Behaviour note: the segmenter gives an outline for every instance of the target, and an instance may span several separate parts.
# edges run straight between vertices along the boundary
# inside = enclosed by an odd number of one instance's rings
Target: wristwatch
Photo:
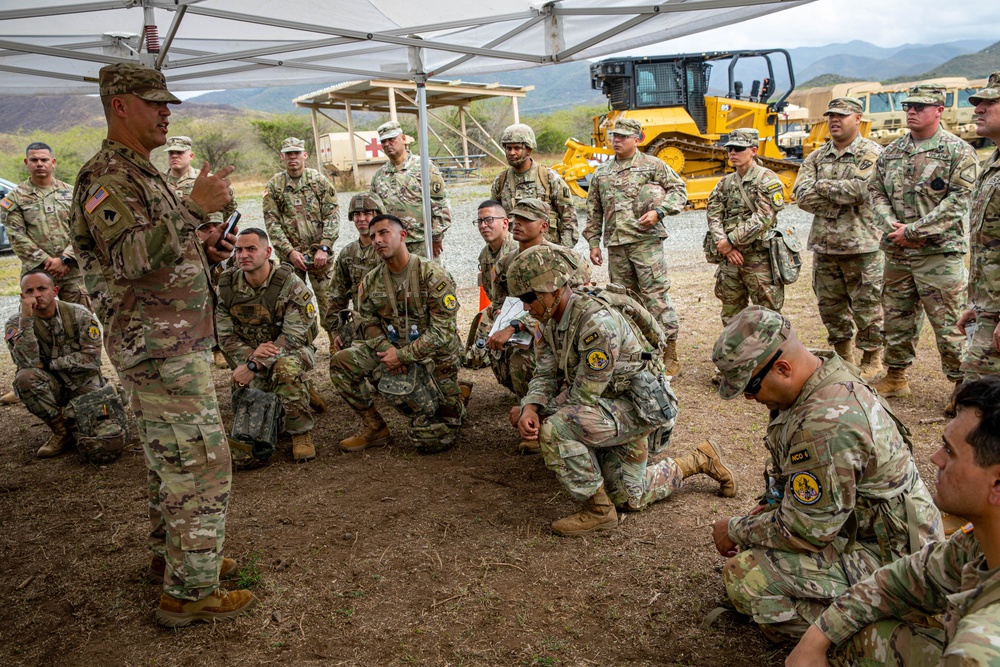
[[[510,327],[514,329],[515,334],[521,332],[522,325],[519,320],[512,320],[509,324]]]
[[[246,364],[247,367],[251,372],[256,373],[259,371],[259,367],[254,360],[249,360]]]
[[[329,246],[325,245],[321,245],[320,247],[319,245],[319,250],[321,250],[326,253],[329,254],[331,253],[331,249]]]

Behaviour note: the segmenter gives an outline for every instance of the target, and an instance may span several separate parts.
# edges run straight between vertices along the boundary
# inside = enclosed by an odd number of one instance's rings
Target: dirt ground
[[[47,437],[47,429],[21,406],[0,407],[0,664],[11,665],[550,665],[779,665],[787,649],[771,646],[748,619],[726,612],[707,630],[701,624],[712,608],[727,604],[709,528],[713,521],[749,510],[762,487],[766,409],[742,398],[724,404],[709,383],[711,345],[721,329],[710,269],[698,253],[670,254],[674,298],[681,322],[680,350],[685,370],[675,384],[682,408],[670,450],[678,456],[708,437],[724,447],[741,485],[736,499],[719,499],[710,480],[693,478],[679,493],[642,513],[624,516],[619,529],[581,540],[553,537],[548,524],[576,507],[538,458],[513,454],[517,438],[504,417],[515,399],[497,386],[489,370],[461,373],[476,383],[468,422],[454,451],[431,456],[416,455],[403,436],[390,447],[353,455],[339,453],[335,442],[354,433],[360,422],[328,385],[328,345],[321,339],[317,367],[311,374],[329,404],[315,431],[320,453],[313,464],[294,465],[286,438],[268,468],[235,474],[225,553],[239,561],[260,603],[236,622],[166,631],[153,623],[160,590],[140,580],[148,560],[144,463],[137,444],[116,464],[98,468],[84,464],[75,452],[47,462],[34,459],[34,451]],[[924,479],[934,480],[930,460],[945,422],[940,413],[949,391],[927,326],[912,379],[917,396],[894,402],[902,419],[915,431],[916,453]],[[785,310],[808,345],[826,347],[810,287],[807,266],[800,281],[789,289]],[[230,418],[228,373],[217,369],[214,376],[227,425]],[[461,291],[463,327],[472,318],[477,294]],[[8,387],[14,370],[6,353],[0,363],[0,383]],[[403,419],[391,416],[393,431],[402,433]]]

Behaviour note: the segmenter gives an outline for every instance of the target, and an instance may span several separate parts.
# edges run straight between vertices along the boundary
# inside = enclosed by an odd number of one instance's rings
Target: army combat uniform
[[[363,278],[382,263],[372,244],[364,246],[358,241],[354,241],[341,250],[334,264],[330,295],[330,301],[324,326],[334,336],[339,335],[340,323],[338,315],[340,311],[348,308],[352,300],[356,297]]]
[[[278,395],[284,410],[284,419],[281,431],[294,435],[310,432],[314,426],[314,414],[310,405],[309,386],[304,374],[314,367],[315,349],[312,343],[318,330],[317,321],[318,314],[312,293],[287,264],[278,265],[270,259],[270,272],[263,284],[255,288],[248,283],[242,270],[237,267],[224,270],[219,283],[219,302],[216,308],[216,317],[220,346],[231,361],[237,365],[246,362],[259,345],[265,342],[273,342],[280,350],[278,355],[265,359],[254,359],[259,369],[249,387]]]
[[[570,189],[559,175],[550,168],[534,162],[524,173],[517,173],[513,167],[509,167],[498,175],[491,186],[491,199],[501,203],[506,212],[511,212],[519,201],[529,198],[538,198],[547,203],[550,208],[548,219],[549,226],[544,237],[550,242],[569,248],[574,248],[579,237],[578,220]]]
[[[591,249],[599,248],[602,241],[608,249],[608,268],[611,281],[632,290],[641,296],[642,303],[658,320],[668,341],[676,340],[678,331],[677,315],[669,295],[670,284],[662,242],[668,236],[663,218],[682,212],[687,200],[686,188],[679,176],[661,160],[637,150],[629,160],[609,160],[598,166],[593,175],[587,198],[588,219],[583,234]],[[656,209],[660,221],[650,228],[641,228],[633,208],[642,186],[652,182],[663,188],[667,196]],[[637,134],[642,128],[635,120],[618,120],[612,133]]]
[[[263,201],[263,212],[266,228],[272,244],[281,262],[290,263],[289,256],[294,250],[311,257],[319,249],[326,248],[330,260],[321,268],[314,268],[307,259],[308,273],[295,269],[296,275],[304,282],[308,278],[318,303],[320,321],[325,321],[330,300],[329,295],[333,266],[332,249],[339,235],[338,206],[336,190],[332,183],[315,169],[305,168],[298,179],[291,178],[286,171],[278,172],[266,185]]]
[[[44,188],[36,186],[28,179],[0,200],[0,224],[6,229],[12,249],[21,261],[23,274],[34,269],[42,268],[48,257],[61,257],[69,270],[65,276],[59,278],[53,277],[54,284],[60,289],[59,299],[91,309],[91,304],[83,284],[83,278],[72,242],[70,226],[73,187],[54,178],[52,185]]]
[[[386,213],[398,217],[407,228],[406,244],[409,252],[426,257],[425,235],[421,183],[421,157],[410,152],[403,164],[397,167],[390,161],[378,169],[371,179],[370,191],[379,196],[384,205]],[[451,223],[451,213],[447,190],[438,168],[430,164],[430,182],[432,242],[443,242],[443,238]]]
[[[768,485],[764,511],[729,520],[728,536],[742,550],[723,567],[723,583],[737,610],[753,618],[772,640],[797,640],[833,599],[883,565],[917,550],[927,542],[942,537],[940,515],[917,470],[907,440],[881,398],[858,377],[832,352],[817,352],[821,362],[788,409],[774,412],[764,441],[770,456],[765,472]],[[753,307],[740,314],[717,340],[712,358],[725,377],[718,393],[725,399],[741,396],[750,372],[779,349],[791,332],[789,321],[773,312]]]
[[[883,318],[881,298],[884,258],[880,248],[881,230],[875,226],[868,198],[867,182],[882,148],[875,142],[859,135],[840,152],[831,140],[808,155],[800,168],[793,190],[799,208],[814,214],[807,247],[814,252],[813,271],[813,290],[817,298],[820,315],[827,330],[828,343],[841,349],[849,349],[857,331],[856,347],[864,352],[881,351]],[[861,112],[860,102],[833,100],[827,113]]]
[[[714,293],[722,301],[721,318],[724,326],[750,303],[764,306],[775,311],[781,311],[784,299],[784,285],[775,280],[769,249],[769,245],[778,214],[784,207],[783,184],[774,172],[755,162],[742,178],[734,171],[719,181],[710,195],[707,206],[709,234],[706,240],[706,252],[714,263],[718,263]],[[714,244],[726,238],[743,256],[743,266],[732,264],[718,253]],[[744,199],[740,186],[747,195]]]
[[[1000,635],[1000,617],[997,605],[1000,600],[1000,571],[987,562],[970,523],[946,541],[932,542],[913,555],[896,561],[877,571],[873,577],[854,585],[819,616],[815,623],[837,648],[829,657],[832,665],[881,664],[917,667],[934,665],[972,667],[985,667],[1000,664],[1000,650],[995,639]],[[912,611],[930,616],[943,614],[943,627],[918,625],[897,618]]]
[[[372,393],[364,379],[373,379],[373,385],[382,376],[383,368],[377,354],[396,346],[399,361],[408,367],[414,364],[426,365],[440,392],[440,404],[434,416],[416,416],[411,423],[411,438],[419,450],[433,452],[452,445],[466,413],[460,397],[458,374],[462,353],[456,322],[459,306],[452,277],[440,264],[427,260],[415,253],[411,253],[406,268],[398,275],[392,273],[385,262],[364,277],[358,291],[358,307],[361,318],[360,327],[365,339],[335,354],[331,360],[331,382],[344,400],[358,413],[366,413],[374,408]]]

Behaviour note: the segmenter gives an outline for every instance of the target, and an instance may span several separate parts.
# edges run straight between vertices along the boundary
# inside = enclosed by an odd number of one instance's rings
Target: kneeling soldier
[[[663,361],[647,340],[646,334],[615,307],[610,307],[584,291],[569,288],[570,268],[550,245],[541,245],[520,253],[510,264],[507,277],[509,292],[523,300],[525,308],[540,323],[535,330],[536,369],[522,406],[518,427],[524,439],[537,439],[547,467],[554,472],[572,497],[585,503],[582,511],[552,523],[553,532],[567,537],[617,527],[617,509],[639,510],[670,495],[688,475],[705,472],[721,483],[723,496],[735,495],[734,478],[710,443],[705,443],[694,453],[677,460],[668,459],[647,467],[649,435],[670,428],[676,415],[676,402],[663,375]],[[646,322],[658,329],[655,319],[645,310]],[[631,307],[637,311],[643,307],[630,298]]]
[[[419,452],[436,452],[451,448],[466,413],[465,406],[468,395],[460,390],[457,377],[461,359],[461,345],[456,326],[458,305],[453,278],[441,265],[409,252],[406,245],[407,231],[398,217],[380,214],[370,223],[369,234],[382,264],[364,278],[358,292],[357,303],[361,316],[360,329],[364,338],[331,358],[331,382],[344,399],[361,416],[367,428],[362,434],[340,441],[341,450],[352,452],[386,444],[390,439],[389,429],[373,403],[373,398],[365,380],[370,379],[386,397],[411,418],[410,438]]]
[[[246,228],[238,234],[234,254],[237,266],[226,270],[219,278],[219,297],[216,314],[220,345],[233,367],[232,380],[237,387],[249,387],[273,393],[279,397],[284,413],[282,430],[292,436],[292,454],[297,462],[313,460],[316,454],[311,435],[314,424],[308,381],[303,375],[314,366],[315,349],[312,343],[318,331],[318,311],[311,292],[288,264],[278,265],[272,258],[267,233],[259,228]],[[234,451],[234,459],[242,458]]]
[[[48,458],[60,455],[73,440],[70,430],[70,415],[64,414],[64,408],[76,397],[101,389],[106,383],[100,372],[102,339],[102,330],[95,315],[85,307],[57,300],[58,288],[49,274],[42,270],[32,270],[21,278],[21,310],[6,322],[5,338],[17,370],[14,385],[15,392],[30,412],[44,421],[54,433],[37,451],[37,458]]]

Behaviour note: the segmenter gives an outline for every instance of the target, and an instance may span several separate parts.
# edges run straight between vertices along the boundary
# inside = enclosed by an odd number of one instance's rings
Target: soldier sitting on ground
[[[265,231],[258,228],[247,228],[240,232],[236,241],[234,254],[237,266],[226,270],[220,277],[216,316],[220,345],[234,367],[231,378],[235,388],[247,387],[273,393],[279,398],[284,414],[282,430],[292,436],[292,452],[296,462],[313,460],[316,454],[311,432],[314,426],[314,414],[310,402],[309,382],[303,375],[313,367],[315,351],[313,341],[318,331],[316,306],[311,292],[288,264],[279,264],[271,258],[272,251]],[[245,452],[233,452],[235,462],[250,463]]]
[[[75,398],[101,389],[106,383],[100,371],[102,342],[102,330],[95,315],[85,307],[56,299],[59,289],[49,274],[38,269],[27,272],[21,279],[21,311],[8,319],[5,328],[5,338],[17,370],[14,385],[15,392],[30,412],[44,421],[54,433],[36,452],[38,459],[58,456],[74,441],[71,432],[71,417],[64,408]]]
[[[585,292],[570,289],[570,268],[550,243],[523,251],[513,260],[508,271],[508,287],[540,325],[535,341],[536,372],[522,401],[517,425],[524,440],[538,440],[547,467],[552,470],[571,496],[584,504],[580,512],[553,522],[552,531],[563,536],[577,536],[618,526],[617,508],[637,511],[672,494],[690,474],[706,473],[720,482],[723,495],[735,496],[734,477],[709,442],[695,452],[677,460],[667,459],[647,467],[649,434],[672,425],[677,405],[663,372],[663,361],[640,331],[616,309],[608,307]],[[647,322],[659,326],[646,311]],[[630,299],[636,311],[643,307]]]
[[[767,407],[772,413],[765,441],[770,457],[764,474],[769,483],[764,498],[749,514],[720,520],[713,525],[713,538],[719,554],[730,558],[722,571],[725,588],[737,611],[753,617],[771,641],[796,641],[834,598],[887,562],[917,551],[927,542],[941,538],[941,517],[913,462],[907,431],[889,410],[886,402],[833,352],[811,352],[799,340],[787,319],[777,312],[752,305],[733,317],[714,345],[713,360],[723,377],[718,392],[725,401],[742,395]]]
[[[401,220],[393,215],[379,215],[369,225],[369,236],[383,264],[365,276],[358,293],[358,306],[361,316],[360,329],[364,338],[333,355],[330,368],[331,382],[341,396],[363,419],[366,431],[339,442],[342,451],[351,452],[388,444],[391,432],[376,407],[366,379],[411,419],[410,438],[418,451],[430,453],[446,450],[453,445],[466,413],[465,404],[471,391],[471,384],[460,388],[457,377],[461,359],[461,344],[455,324],[459,306],[452,277],[441,265],[409,251],[406,244],[407,232]]]

